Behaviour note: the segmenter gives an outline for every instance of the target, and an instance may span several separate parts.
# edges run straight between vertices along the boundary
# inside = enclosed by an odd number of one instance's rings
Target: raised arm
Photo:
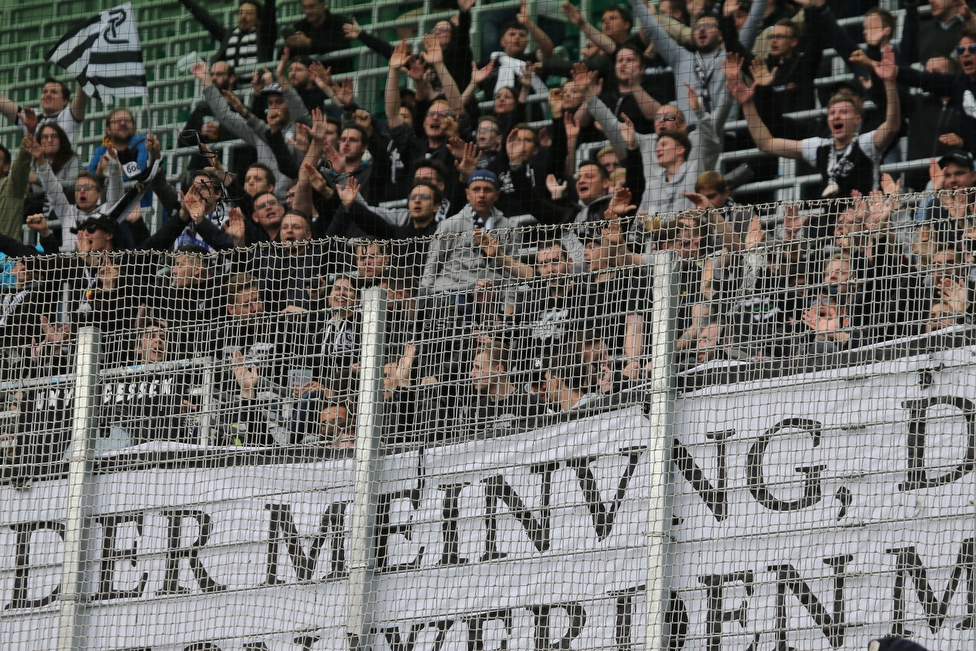
[[[582,32],[601,50],[611,55],[615,53],[618,45],[608,36],[604,34],[598,29],[586,21],[580,9],[568,2],[563,2],[561,6],[562,11],[569,21],[577,27]]]
[[[893,48],[889,45],[882,54],[882,61],[873,63],[874,73],[884,81],[887,102],[885,122],[873,132],[873,140],[876,148],[881,152],[885,151],[897,136],[901,126],[901,120],[900,101],[896,81],[898,70],[895,60],[895,54]]]
[[[675,53],[682,48],[661,25],[657,19],[651,12],[643,0],[629,0],[635,17],[641,22],[646,36],[655,46],[664,58],[671,64],[674,59]]]
[[[768,0],[757,0],[751,5],[749,14],[738,37],[739,44],[747,50],[751,50],[758,36],[762,29],[763,15]]]
[[[389,61],[389,67],[385,93],[385,108],[387,121],[390,129],[392,130],[402,125],[404,120],[400,113],[399,73],[401,68],[408,65],[412,59],[406,39],[396,45]]]
[[[541,61],[551,58],[554,50],[554,44],[547,34],[536,25],[531,19],[531,15],[528,8],[526,0],[520,0],[520,9],[517,18],[518,22],[526,28],[529,34],[534,41],[541,56]]]
[[[425,46],[425,54],[424,58],[426,62],[432,64],[441,82],[444,95],[448,102],[451,110],[458,116],[462,111],[462,93],[444,61],[443,51],[438,44],[433,34],[426,36],[424,40]]]
[[[193,16],[218,42],[222,42],[226,37],[228,33],[228,29],[216,19],[199,4],[194,0],[179,0],[185,6]]]
[[[773,137],[766,126],[761,120],[751,96],[751,90],[745,89],[746,96],[736,91],[736,98],[740,101],[748,126],[750,134],[760,150],[769,154],[795,159],[802,159],[802,141]]]

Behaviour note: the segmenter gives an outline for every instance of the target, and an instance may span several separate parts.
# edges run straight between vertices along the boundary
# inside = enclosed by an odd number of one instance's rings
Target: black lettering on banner
[[[928,619],[928,625],[932,633],[936,633],[947,617],[949,607],[965,572],[968,589],[966,601],[966,615],[956,627],[961,630],[972,630],[974,626],[974,611],[976,604],[976,538],[970,538],[963,541],[950,577],[942,598],[936,596],[927,578],[928,572],[914,546],[891,549],[886,552],[896,555],[896,571],[893,598],[894,609],[892,634],[899,636],[912,636],[912,632],[905,629],[905,607],[906,579],[910,577],[914,583],[917,597]]]
[[[411,625],[406,641],[403,640],[398,626],[380,629],[391,651],[413,651],[416,645],[419,634],[428,628],[434,628],[436,632],[435,639],[430,647],[430,651],[439,651],[443,646],[447,632],[451,629],[454,623],[454,619],[446,619],[420,623]]]
[[[787,639],[790,628],[788,623],[786,598],[788,590],[795,596],[821,629],[833,648],[838,648],[844,644],[845,632],[845,615],[844,598],[846,575],[846,566],[854,559],[850,554],[826,558],[822,561],[834,570],[833,615],[831,615],[792,565],[788,564],[769,566],[768,570],[776,573],[777,594],[776,599],[776,615],[777,649],[789,648]]]
[[[581,603],[575,602],[556,604],[529,607],[535,617],[535,651],[547,651],[553,649],[570,649],[573,640],[579,637],[587,620],[586,612]],[[557,641],[553,641],[550,623],[553,610],[558,608],[565,611],[569,619],[569,623],[566,630]]]
[[[522,527],[535,547],[540,552],[548,551],[550,544],[550,533],[549,506],[551,494],[551,475],[558,467],[558,462],[532,465],[529,472],[541,475],[541,498],[540,517],[537,521],[521,498],[505,480],[503,476],[499,475],[481,480],[485,487],[486,507],[485,511],[486,535],[486,546],[482,561],[495,560],[504,558],[508,555],[497,550],[497,524],[496,515],[497,503],[499,499],[506,504],[511,514]]]
[[[306,554],[289,505],[266,504],[264,508],[270,512],[266,578],[265,584],[270,585],[285,583],[278,576],[278,561],[281,543],[285,541],[287,550],[298,581],[305,582],[313,580],[318,563],[319,555],[326,541],[330,541],[331,556],[329,574],[324,578],[331,579],[340,577],[345,574],[344,558],[345,502],[337,502],[329,505],[326,513],[321,516],[319,531],[312,540],[308,554]]]
[[[199,559],[199,552],[208,542],[212,528],[211,517],[203,511],[190,509],[163,510],[162,515],[169,519],[168,536],[168,545],[165,576],[162,589],[156,592],[157,595],[186,594],[190,589],[180,585],[180,568],[182,560],[186,559],[202,592],[217,592],[225,590],[226,586],[215,582],[210,576]],[[195,520],[200,528],[197,539],[187,547],[181,547],[183,521],[188,518]]]
[[[781,421],[766,431],[750,449],[747,458],[747,479],[750,491],[756,500],[766,508],[770,510],[788,512],[807,508],[821,501],[821,492],[820,473],[827,467],[823,465],[795,467],[796,471],[805,475],[803,495],[799,500],[785,501],[777,499],[766,486],[763,468],[763,457],[772,437],[784,429],[798,429],[810,433],[813,447],[818,447],[820,443],[822,425],[817,421],[799,418],[789,418]]]
[[[484,635],[487,624],[493,621],[500,621],[505,631],[505,637],[500,648],[508,649],[508,641],[511,637],[513,625],[512,612],[507,608],[478,614],[467,619],[468,629],[468,640],[467,647],[468,651],[484,651],[485,647]]]
[[[456,484],[439,485],[436,489],[445,492],[442,509],[442,526],[443,548],[440,565],[454,565],[468,563],[468,558],[460,558],[459,547],[458,521],[460,516],[459,499],[461,491],[470,483],[465,482]]]
[[[63,542],[66,529],[62,523],[53,521],[35,521],[12,525],[11,529],[16,532],[16,549],[14,579],[11,600],[4,606],[4,610],[35,608],[41,608],[53,602],[58,596],[60,589],[60,584],[45,596],[37,599],[28,599],[29,585],[30,549],[33,534],[40,530],[47,530],[55,532]]]
[[[738,622],[743,629],[747,624],[747,602],[743,601],[736,610],[724,610],[724,587],[730,583],[743,583],[747,596],[752,596],[753,592],[754,575],[751,570],[722,575],[707,575],[699,577],[699,582],[706,587],[706,623],[707,651],[721,651],[723,624],[727,622]]]
[[[900,484],[899,489],[905,491],[936,487],[957,481],[976,468],[976,407],[973,402],[963,397],[947,396],[938,396],[906,401],[902,405],[909,410],[909,430],[907,443],[908,467],[905,483]],[[953,469],[938,477],[930,478],[924,466],[927,412],[934,405],[944,405],[954,407],[961,411],[966,421],[968,437],[966,452],[962,461]]]
[[[209,642],[198,642],[184,647],[183,651],[222,651],[221,647],[217,646],[216,644]]]
[[[103,532],[99,578],[99,590],[92,598],[96,600],[104,600],[137,598],[142,596],[148,580],[148,572],[143,572],[138,583],[137,587],[127,590],[118,590],[114,588],[116,563],[129,562],[132,567],[136,567],[137,543],[134,539],[131,547],[119,550],[116,546],[116,537],[118,526],[128,522],[134,522],[137,536],[141,537],[143,533],[144,513],[115,515],[96,517],[95,521],[101,525]]]
[[[315,636],[306,634],[298,636],[293,639],[293,642],[301,647],[302,651],[310,651],[316,642],[317,642],[322,638],[319,636]],[[267,647],[261,642],[261,649],[256,648],[255,646],[254,651],[267,651]],[[244,651],[249,651],[246,646]]]
[[[646,586],[641,585],[621,590],[608,592],[608,595],[615,598],[614,650],[619,651],[631,651],[633,647],[632,633],[633,623],[634,597],[645,592]]]
[[[402,535],[407,541],[411,541],[412,531],[412,523],[408,522],[394,525],[390,524],[392,502],[403,499],[409,499],[412,512],[419,510],[422,491],[418,487],[379,495],[376,510],[376,568],[380,571],[395,571],[411,569],[419,567],[426,547],[420,547],[416,556],[412,561],[388,566],[389,542],[390,537],[394,535]]]
[[[642,446],[621,450],[628,458],[628,464],[619,481],[614,499],[610,501],[608,507],[604,504],[596,481],[590,469],[590,464],[598,458],[594,456],[566,460],[566,466],[575,470],[585,500],[590,511],[594,527],[598,540],[602,541],[610,535],[612,531],[617,510],[624,499],[629,482],[638,464],[642,453],[646,450],[646,446]]]
[[[727,470],[727,454],[725,441],[736,433],[734,429],[724,431],[705,434],[706,438],[714,439],[716,443],[717,469],[718,475],[716,488],[712,485],[687,448],[677,439],[673,439],[672,461],[712,513],[716,520],[720,522],[726,518],[727,494],[726,486]]]

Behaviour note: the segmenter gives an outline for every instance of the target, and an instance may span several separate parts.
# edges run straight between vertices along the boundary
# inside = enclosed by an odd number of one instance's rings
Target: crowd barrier
[[[101,279],[117,267],[116,297],[89,295],[77,254],[32,259],[3,299],[2,462],[0,496],[0,640],[11,650],[553,649],[851,650],[885,635],[906,636],[934,651],[973,648],[976,583],[976,369],[966,215],[954,231],[962,194],[893,196],[846,203],[787,204],[566,227],[492,232],[524,274],[514,279],[490,263],[452,284],[403,263],[417,253],[399,242],[313,242],[202,256],[130,251],[97,261]],[[478,253],[471,233],[428,243],[447,255]]]

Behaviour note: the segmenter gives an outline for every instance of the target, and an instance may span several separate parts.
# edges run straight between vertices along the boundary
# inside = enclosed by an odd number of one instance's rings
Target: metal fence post
[[[375,488],[379,460],[379,447],[382,428],[383,386],[383,357],[385,334],[386,298],[384,290],[375,287],[365,292],[363,304],[363,323],[360,383],[355,450],[355,490],[351,521],[350,543],[347,555],[349,578],[347,633],[350,651],[364,651],[372,648],[372,608],[374,601],[373,578],[376,562],[374,532],[378,492]]]
[[[649,472],[647,527],[647,567],[645,593],[646,607],[646,624],[645,651],[654,651],[665,648],[665,616],[669,599],[665,575],[667,550],[666,541],[666,525],[668,482],[668,433],[674,397],[672,386],[673,370],[672,354],[674,337],[673,301],[675,296],[673,261],[670,252],[655,252],[652,259],[653,285],[651,350],[652,354],[651,389],[646,407],[650,433],[647,452]]]
[[[98,378],[100,335],[98,328],[88,326],[78,329],[71,445],[69,460],[68,487],[61,583],[59,596],[60,608],[58,638],[58,651],[77,651],[87,647],[86,620],[84,610],[87,597],[86,572],[88,541],[86,537],[89,528],[93,496],[91,466],[91,443],[95,425],[96,391]]]

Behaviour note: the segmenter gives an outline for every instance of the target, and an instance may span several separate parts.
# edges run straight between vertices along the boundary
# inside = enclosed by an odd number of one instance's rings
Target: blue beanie
[[[486,169],[478,169],[469,176],[467,183],[467,188],[476,181],[485,181],[494,185],[497,190],[500,186],[499,179],[495,173]]]

